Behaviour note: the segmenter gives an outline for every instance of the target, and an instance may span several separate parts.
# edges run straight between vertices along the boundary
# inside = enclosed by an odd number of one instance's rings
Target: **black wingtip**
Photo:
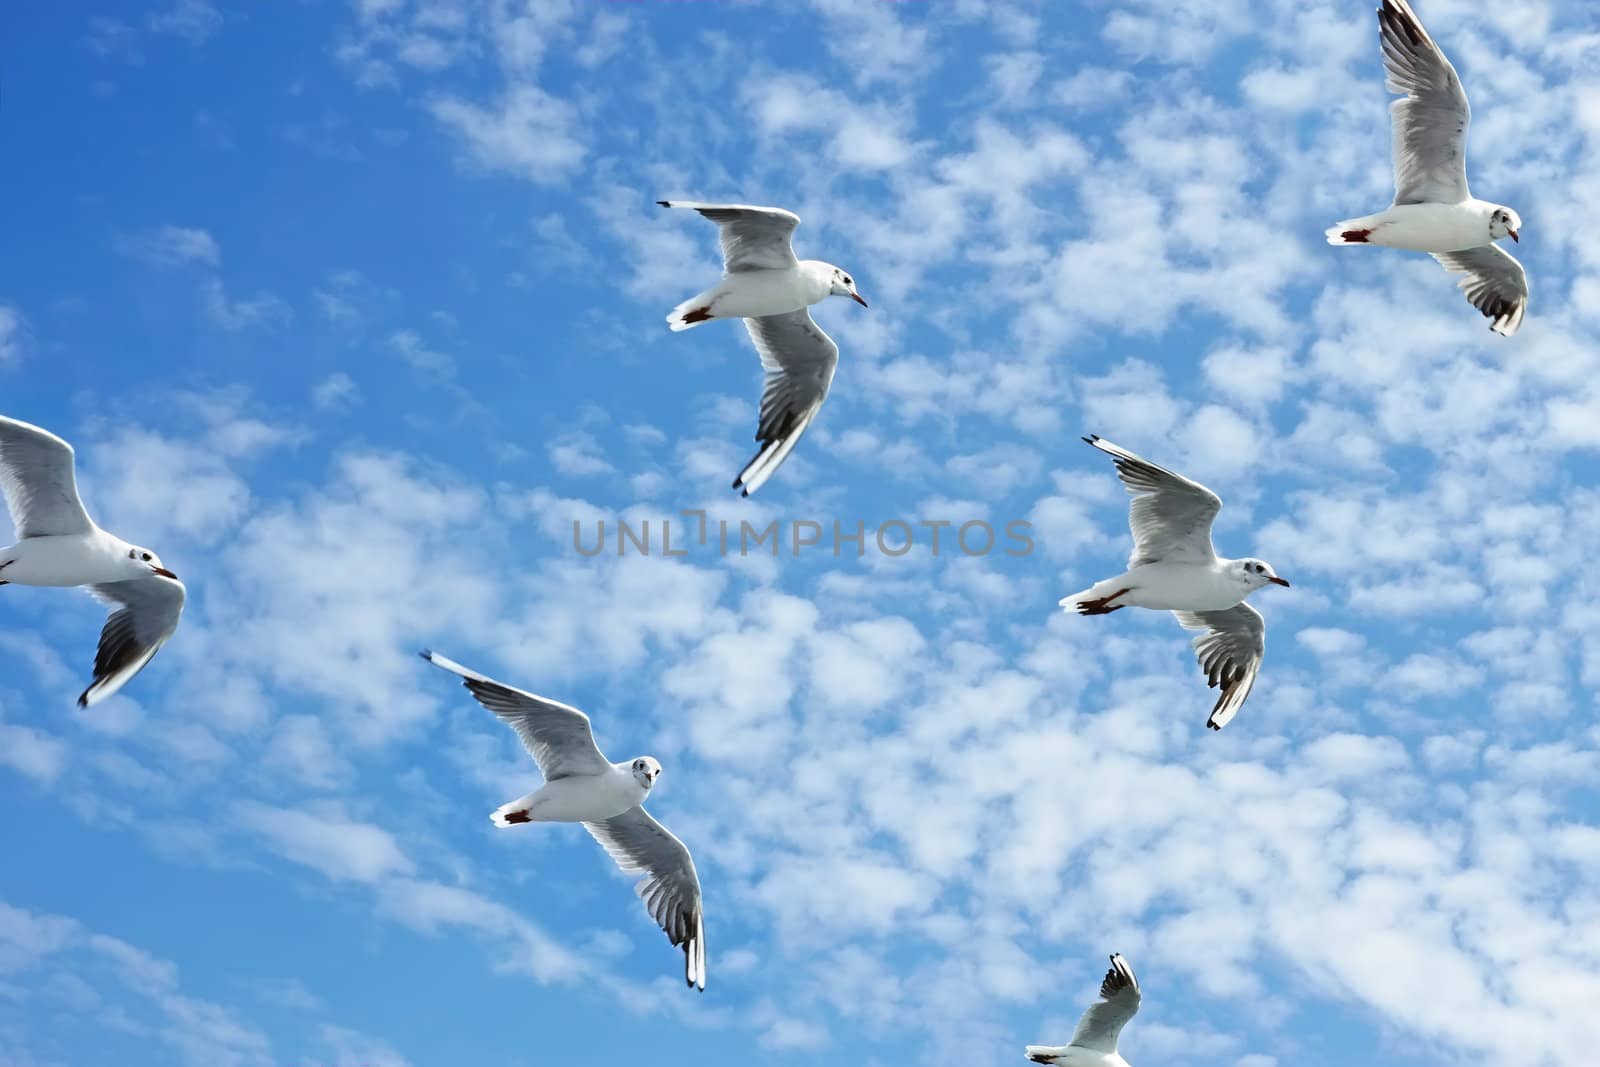
[[[79,697],[77,700],[77,705],[81,708],[87,708],[88,706],[87,698],[89,690],[87,688]]]
[[[660,206],[665,207],[671,207],[671,202],[666,200],[659,200],[655,202]]]
[[[1089,444],[1092,446],[1102,439],[1097,434],[1091,434],[1081,438],[1084,442]]]

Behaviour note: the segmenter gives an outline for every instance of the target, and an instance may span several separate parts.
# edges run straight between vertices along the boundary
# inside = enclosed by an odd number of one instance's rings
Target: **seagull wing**
[[[733,481],[733,488],[742,487],[746,496],[760,488],[786,459],[817,414],[829,390],[838,360],[839,348],[813,321],[805,308],[793,312],[744,320],[766,372],[756,435],[761,448]]]
[[[1465,140],[1471,114],[1468,101],[1454,68],[1424,28],[1406,0],[1384,0],[1377,13],[1388,90],[1405,96],[1391,105],[1397,205],[1431,202],[1456,203],[1470,198],[1465,169]]]
[[[724,271],[729,274],[762,269],[790,269],[799,265],[791,246],[792,233],[800,221],[798,216],[782,208],[731,204],[712,204],[683,201],[657,201],[663,207],[692,209],[718,224],[724,260]]]
[[[1432,254],[1449,272],[1467,274],[1458,284],[1474,307],[1491,320],[1490,330],[1508,337],[1517,332],[1524,318],[1530,294],[1526,273],[1519,261],[1497,245],[1487,245],[1459,251]]]
[[[428,661],[463,678],[465,687],[484,706],[515,730],[547,781],[573,776],[594,775],[611,770],[611,765],[596,746],[588,716],[575,708],[505,685],[469,669],[439,654],[429,651],[421,654]]]
[[[95,660],[93,682],[79,697],[79,706],[89,707],[114,694],[149,662],[176,630],[186,598],[186,588],[180,580],[152,574],[148,577],[91,585],[88,591],[101,600],[115,606],[102,631]]]
[[[635,886],[651,917],[658,923],[675,947],[682,946],[685,956],[685,973],[687,984],[705,990],[705,944],[701,888],[692,858],[684,844],[638,805],[611,819],[584,823],[585,828],[603,846],[624,873],[646,875]]]
[[[1116,1053],[1118,1038],[1123,1027],[1138,1011],[1141,1000],[1141,993],[1134,973],[1120,953],[1110,956],[1111,965],[1103,981],[1100,994],[1101,999],[1089,1007],[1079,1021],[1068,1047],[1079,1047],[1109,1054]]]
[[[66,441],[32,424],[0,416],[0,488],[6,499],[19,540],[35,537],[86,533],[95,529],[79,498],[75,481],[73,448]]]
[[[1133,499],[1130,505],[1130,526],[1136,543],[1129,559],[1129,568],[1160,561],[1208,564],[1216,559],[1210,535],[1212,522],[1222,506],[1219,497],[1203,485],[1156,465],[1104,439],[1092,435],[1083,440],[1113,457],[1119,478]]]
[[[1209,728],[1219,730],[1235,716],[1248,696],[1257,678],[1264,655],[1264,619],[1255,609],[1243,602],[1234,607],[1220,611],[1198,612],[1177,611],[1173,613],[1186,629],[1207,631],[1193,641],[1200,667],[1206,673],[1209,687],[1221,687],[1221,693],[1207,722]]]

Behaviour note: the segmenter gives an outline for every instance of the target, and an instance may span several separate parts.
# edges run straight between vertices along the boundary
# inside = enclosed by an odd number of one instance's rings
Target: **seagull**
[[[1267,562],[1254,558],[1234,559],[1218,558],[1211,541],[1211,526],[1222,505],[1220,499],[1206,487],[1152,463],[1093,434],[1083,440],[1113,457],[1119,478],[1131,496],[1130,523],[1135,543],[1126,572],[1059,601],[1061,607],[1085,615],[1109,614],[1129,605],[1173,612],[1183,628],[1205,632],[1192,642],[1210,686],[1222,689],[1206,725],[1218,731],[1235,716],[1252,689],[1264,655],[1264,619],[1244,601],[1252,593],[1269,584],[1290,586]]]
[[[580,822],[625,873],[643,873],[635,889],[674,946],[683,947],[687,984],[705,990],[705,943],[701,889],[692,857],[684,844],[641,807],[662,769],[656,758],[645,756],[613,765],[596,746],[588,716],[575,708],[502,684],[432,651],[423,651],[422,658],[463,678],[466,690],[516,732],[539,767],[546,783],[540,788],[499,807],[490,819],[499,828],[538,822]]]
[[[150,661],[177,628],[187,589],[153,552],[120,539],[97,526],[87,514],[76,490],[73,446],[35,425],[0,415],[0,483],[19,541],[0,550],[0,585],[86,586],[91,594],[114,608],[100,635],[91,685],[78,697],[79,707],[90,707],[115,693]]]
[[[1122,1029],[1140,1008],[1141,994],[1135,974],[1122,955],[1110,955],[1111,965],[1103,980],[1099,1000],[1090,1006],[1081,1018],[1068,1045],[1063,1047],[1027,1046],[1026,1055],[1030,1061],[1067,1067],[1130,1067],[1117,1051],[1117,1040]]]
[[[1511,208],[1474,198],[1469,192],[1465,169],[1465,139],[1470,117],[1468,101],[1454,68],[1424,28],[1406,0],[1385,0],[1377,11],[1388,89],[1405,97],[1391,103],[1396,194],[1392,206],[1380,213],[1341,222],[1325,231],[1330,245],[1371,244],[1431,253],[1449,272],[1467,275],[1459,284],[1470,303],[1491,321],[1490,330],[1511,337],[1522,324],[1529,297],[1529,285],[1522,264],[1494,243],[1505,235],[1520,242],[1521,217]]]
[[[681,331],[717,318],[743,318],[766,371],[756,436],[761,448],[731,484],[746,496],[760,488],[784,461],[821,408],[838,363],[838,347],[810,318],[807,308],[833,295],[847,296],[867,308],[850,275],[840,268],[820,260],[797,260],[789,243],[800,217],[782,208],[661,200],[662,207],[692,209],[719,225],[725,272],[720,283],[677,305],[666,319],[672,331]]]

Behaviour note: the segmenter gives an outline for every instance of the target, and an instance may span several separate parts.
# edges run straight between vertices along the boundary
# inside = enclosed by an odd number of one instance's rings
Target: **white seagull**
[[[1377,12],[1388,90],[1405,96],[1391,104],[1396,195],[1392,206],[1380,213],[1340,222],[1325,232],[1330,245],[1371,244],[1431,253],[1449,272],[1468,275],[1459,284],[1471,304],[1490,320],[1492,330],[1508,338],[1521,326],[1529,298],[1529,285],[1522,264],[1494,243],[1506,235],[1519,242],[1520,216],[1510,208],[1474,198],[1469,191],[1465,169],[1465,140],[1470,117],[1468,101],[1454,68],[1423,27],[1406,0],[1384,0]]]
[[[0,482],[15,529],[17,543],[0,550],[0,584],[71,587],[84,585],[97,598],[114,606],[100,637],[91,685],[78,697],[78,705],[87,708],[112,695],[145,666],[176,630],[186,595],[185,587],[154,553],[104,531],[90,519],[79,498],[75,482],[74,451],[67,442],[32,424],[0,416]]]
[[[1026,1046],[1026,1057],[1033,1062],[1071,1067],[1130,1067],[1117,1051],[1117,1043],[1121,1030],[1140,1008],[1141,994],[1134,972],[1120,953],[1110,956],[1111,965],[1102,983],[1099,1000],[1090,1006],[1080,1019],[1068,1045],[1060,1047]]]
[[[641,807],[662,769],[659,761],[646,755],[623,763],[610,764],[595,744],[588,716],[575,708],[501,684],[434,652],[425,651],[422,658],[463,678],[465,687],[480,703],[514,729],[546,778],[543,787],[499,807],[490,817],[495,826],[504,827],[536,822],[579,822],[601,844],[625,873],[643,873],[635,890],[673,945],[684,948],[687,984],[705,990],[705,942],[700,884],[692,858],[684,844]]]
[[[661,207],[693,209],[719,225],[725,273],[719,284],[679,304],[666,319],[675,332],[718,318],[743,318],[766,371],[756,436],[761,448],[731,484],[746,496],[760,488],[782,464],[815,417],[827,394],[838,363],[838,347],[810,318],[807,308],[833,295],[848,296],[864,307],[868,304],[857,292],[853,278],[839,267],[817,260],[796,260],[790,241],[799,217],[781,208],[662,200]]]
[[[1061,607],[1087,615],[1108,614],[1129,605],[1171,611],[1186,629],[1207,631],[1192,642],[1210,686],[1222,689],[1206,725],[1218,731],[1236,715],[1254,685],[1264,654],[1264,619],[1244,601],[1252,593],[1269,584],[1290,586],[1263,560],[1218,558],[1211,540],[1211,527],[1222,501],[1206,487],[1152,463],[1098,436],[1089,436],[1086,442],[1113,457],[1119,478],[1131,496],[1130,523],[1135,543],[1126,572],[1059,601]]]

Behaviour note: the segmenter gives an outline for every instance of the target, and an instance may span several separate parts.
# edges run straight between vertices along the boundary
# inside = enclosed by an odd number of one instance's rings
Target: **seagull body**
[[[717,318],[755,318],[794,312],[818,303],[834,293],[834,285],[839,268],[819,260],[797,261],[793,268],[751,270],[725,276],[717,285],[679,304],[668,317],[669,326],[676,333]]]
[[[1129,521],[1135,540],[1127,571],[1060,600],[1060,607],[1086,615],[1104,615],[1128,606],[1172,611],[1185,629],[1206,631],[1192,642],[1210,686],[1223,690],[1206,724],[1219,730],[1236,715],[1254,684],[1264,653],[1264,620],[1244,599],[1267,584],[1290,586],[1269,564],[1255,558],[1229,559],[1217,556],[1211,541],[1211,526],[1222,503],[1208,488],[1157,465],[1094,435],[1084,440],[1114,458],[1118,476],[1132,497]]]
[[[490,815],[495,825],[503,827],[530,822],[582,822],[607,820],[642,804],[649,792],[649,774],[643,782],[631,763],[612,763],[608,769],[595,774],[561,778],[547,782],[537,790],[502,806]]]
[[[0,416],[0,482],[19,540],[0,550],[0,584],[58,587],[84,586],[100,600],[116,606],[102,631],[91,685],[79,696],[79,706],[88,707],[113,694],[145,666],[176,629],[186,596],[185,587],[155,554],[102,530],[90,519],[77,494],[73,448],[62,439],[32,424]]]
[[[761,447],[732,483],[746,496],[760,488],[786,459],[819,411],[829,389],[838,363],[838,347],[810,318],[807,308],[833,295],[847,296],[866,307],[849,274],[834,265],[815,260],[796,260],[790,242],[799,217],[781,208],[679,201],[658,201],[663,207],[692,209],[718,224],[724,260],[724,278],[716,285],[679,304],[666,318],[672,331],[682,331],[713,319],[742,318],[759,354],[765,374],[756,438]]]
[[[1430,253],[1449,271],[1468,275],[1459,284],[1472,304],[1491,320],[1491,329],[1505,337],[1516,333],[1525,314],[1529,293],[1526,275],[1519,262],[1494,243],[1505,236],[1520,241],[1521,217],[1511,208],[1472,197],[1465,172],[1465,138],[1470,119],[1468,100],[1452,65],[1428,34],[1406,0],[1385,0],[1378,10],[1387,89],[1404,97],[1391,105],[1396,193],[1392,206],[1382,212],[1341,222],[1325,231],[1329,244],[1370,244]]]
[[[1027,1046],[1025,1053],[1029,1061],[1063,1067],[1131,1067],[1117,1052],[1118,1038],[1122,1029],[1139,1009],[1141,995],[1134,972],[1120,954],[1112,954],[1110,967],[1101,985],[1101,999],[1089,1007],[1081,1018],[1067,1047]]]
[[[464,687],[485,707],[514,729],[546,778],[544,786],[502,806],[490,815],[495,826],[506,827],[536,822],[581,823],[624,872],[644,874],[635,889],[673,944],[684,948],[686,981],[705,990],[705,942],[700,884],[691,855],[681,842],[641,807],[661,771],[661,763],[646,755],[620,764],[607,761],[595,745],[589,718],[577,709],[504,685],[431,651],[422,653],[424,659],[463,678]]]
[[[1368,244],[1429,253],[1453,252],[1485,246],[1495,214],[1508,210],[1498,205],[1471,198],[1458,203],[1397,204],[1376,214],[1342,222],[1327,231],[1332,244]]]

